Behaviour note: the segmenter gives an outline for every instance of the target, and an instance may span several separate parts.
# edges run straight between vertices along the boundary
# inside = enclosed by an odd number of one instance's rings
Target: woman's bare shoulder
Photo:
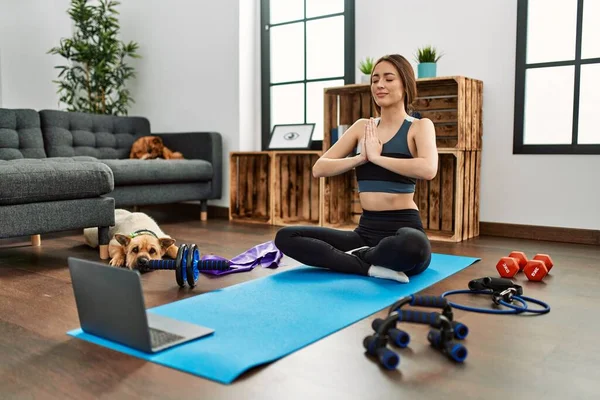
[[[368,118],[361,118],[357,120],[348,128],[348,131],[354,132],[358,135],[362,135],[365,126],[369,120]]]
[[[370,120],[367,118],[360,118],[354,122],[352,126],[363,126]]]
[[[413,121],[413,126],[419,130],[433,128],[434,124],[432,120],[428,118],[415,118]]]

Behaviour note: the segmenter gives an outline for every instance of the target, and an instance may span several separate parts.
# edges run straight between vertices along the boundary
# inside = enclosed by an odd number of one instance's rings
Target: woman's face
[[[384,108],[389,107],[398,103],[403,103],[404,93],[404,87],[401,79],[396,69],[393,64],[387,61],[381,61],[375,68],[372,75],[371,88],[372,94],[375,101],[380,107]]]

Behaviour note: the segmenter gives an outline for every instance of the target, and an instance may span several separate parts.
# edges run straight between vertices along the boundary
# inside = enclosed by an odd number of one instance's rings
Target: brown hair
[[[388,61],[395,67],[404,86],[404,106],[407,113],[409,114],[413,111],[412,104],[417,95],[417,91],[416,80],[413,67],[406,58],[398,54],[393,54],[389,55],[385,55],[378,59],[374,65],[371,74],[371,78],[376,65],[383,61]],[[373,103],[378,113],[382,112],[381,109],[376,103],[371,93]]]

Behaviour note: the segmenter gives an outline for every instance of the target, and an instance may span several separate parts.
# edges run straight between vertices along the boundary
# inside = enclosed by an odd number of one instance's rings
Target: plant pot
[[[361,77],[361,83],[364,84],[370,84],[371,76],[369,75],[363,74]]]
[[[428,62],[424,62],[426,63],[419,63],[418,66],[418,78],[423,78],[436,77],[436,63]]]

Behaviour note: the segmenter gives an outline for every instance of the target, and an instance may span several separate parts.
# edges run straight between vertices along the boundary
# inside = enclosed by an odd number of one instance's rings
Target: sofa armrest
[[[222,134],[215,132],[179,132],[175,133],[151,133],[154,135],[161,137],[165,146],[171,150],[181,152],[186,159],[199,159],[208,161],[212,164],[213,172],[213,179],[211,183],[211,195],[208,199],[220,199],[222,195],[223,167],[222,142]]]

